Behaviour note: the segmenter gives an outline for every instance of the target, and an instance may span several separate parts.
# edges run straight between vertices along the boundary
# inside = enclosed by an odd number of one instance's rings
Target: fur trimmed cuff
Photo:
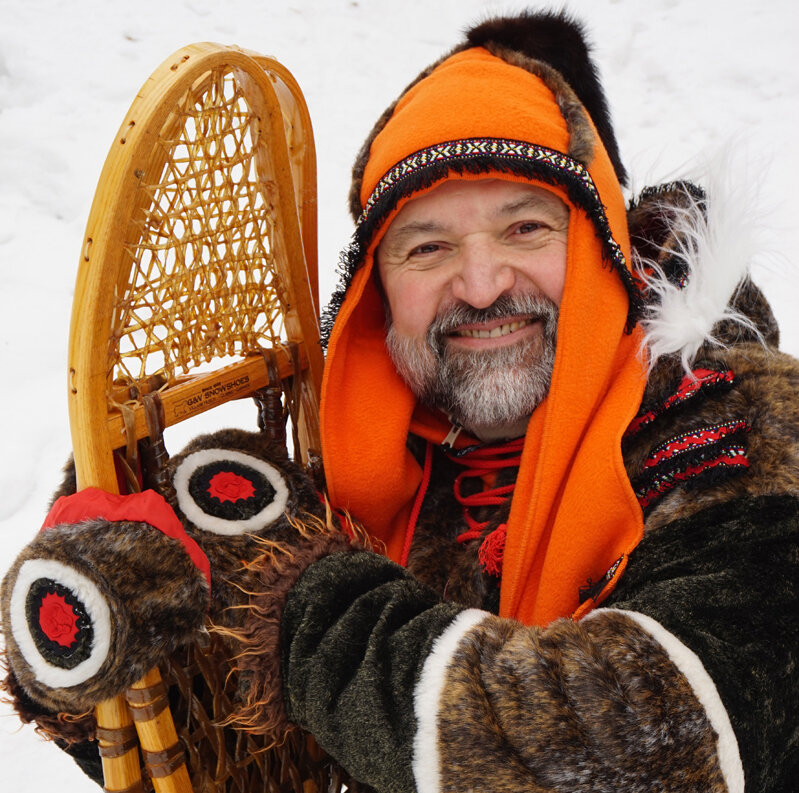
[[[607,614],[617,614],[622,615],[634,621],[660,645],[691,687],[692,692],[699,701],[716,736],[716,751],[723,777],[730,793],[744,793],[744,776],[738,744],[726,710],[714,682],[695,653],[675,636],[652,618],[636,612],[611,609],[597,609],[584,618],[583,624]]]
[[[180,542],[142,522],[108,521],[99,518],[70,525],[64,524],[40,533],[24,548],[4,578],[0,592],[6,658],[19,686],[43,713],[85,714],[99,703],[120,693],[202,629],[208,605],[208,582],[188,556]]]
[[[246,700],[231,719],[235,725],[255,734],[271,736],[276,744],[281,743],[289,732],[296,728],[287,715],[283,697],[283,678],[281,666],[281,630],[282,616],[287,596],[307,568],[323,557],[336,553],[356,550],[348,536],[341,533],[326,533],[327,527],[302,525],[301,537],[294,547],[267,543],[262,555],[248,566],[257,578],[259,590],[250,594],[250,601],[244,626],[240,631],[217,630],[233,635],[240,645],[239,666]]]

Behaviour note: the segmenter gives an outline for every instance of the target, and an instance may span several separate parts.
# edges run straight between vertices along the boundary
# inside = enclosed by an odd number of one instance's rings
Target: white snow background
[[[70,448],[66,402],[66,347],[72,293],[85,222],[105,155],[132,99],[153,69],[179,47],[199,40],[233,44],[275,56],[292,71],[304,92],[315,128],[319,175],[320,278],[323,301],[333,288],[336,260],[352,229],[345,207],[351,162],[376,117],[417,73],[460,39],[460,30],[494,11],[517,11],[522,5],[471,0],[284,0],[138,0],[126,3],[103,0],[0,0],[0,362],[4,371],[0,423],[4,449],[0,469],[0,574],[38,529]],[[760,195],[744,234],[759,226],[763,232],[763,252],[756,263],[756,280],[767,289],[783,329],[783,350],[799,355],[798,276],[791,259],[799,228],[795,206],[799,166],[797,146],[799,7],[794,0],[645,0],[573,0],[565,5],[586,23],[610,101],[623,156],[631,173],[634,192],[652,182],[701,173],[703,165],[724,153],[745,192]],[[4,790],[96,790],[63,753],[43,742],[4,706],[0,710],[0,786]],[[245,420],[254,427],[254,409],[235,408],[221,422]],[[183,439],[169,445],[176,452]]]

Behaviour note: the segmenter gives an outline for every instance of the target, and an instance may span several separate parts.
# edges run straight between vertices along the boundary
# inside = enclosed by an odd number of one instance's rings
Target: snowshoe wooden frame
[[[150,434],[144,403],[148,394],[158,393],[165,427],[232,399],[247,396],[270,382],[267,360],[275,361],[281,379],[292,378],[299,405],[300,458],[319,446],[318,403],[322,369],[317,307],[315,153],[309,116],[302,94],[290,73],[276,61],[233,47],[202,43],[179,50],[156,69],[134,100],[106,159],[88,221],[79,268],[70,330],[68,400],[78,487],[94,486],[119,492],[119,459],[137,466],[137,445]],[[163,708],[159,670],[154,670],[128,693],[96,708],[106,790],[115,791],[142,790],[139,753],[150,762],[148,775],[158,793],[187,793],[193,789],[169,706]],[[227,784],[214,769],[203,776],[203,790],[243,790],[241,781]],[[314,784],[297,779],[291,789],[281,779],[273,789],[313,790]],[[130,744],[134,724],[140,747]]]

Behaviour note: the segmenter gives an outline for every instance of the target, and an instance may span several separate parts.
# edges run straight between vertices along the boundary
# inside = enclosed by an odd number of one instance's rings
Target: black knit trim
[[[342,254],[338,270],[340,279],[321,320],[322,343],[326,347],[337,315],[353,277],[362,265],[369,245],[375,234],[401,200],[429,187],[451,174],[499,172],[522,176],[530,180],[563,187],[570,201],[585,212],[593,224],[602,246],[603,258],[619,275],[630,299],[625,332],[630,332],[642,315],[644,305],[642,296],[628,266],[621,248],[614,238],[600,197],[587,169],[574,159],[554,150],[521,141],[478,138],[452,141],[417,151],[393,167],[380,181],[367,202],[349,246]]]
[[[363,263],[363,257],[360,253],[360,247],[356,247],[354,236],[352,241],[340,254],[337,268],[338,282],[326,306],[321,313],[320,320],[320,340],[323,350],[327,348],[336,319],[343,303],[350,285],[357,271]]]
[[[658,202],[663,198],[682,193],[687,195],[704,213],[707,208],[707,195],[703,187],[687,180],[675,180],[673,181],[654,185],[643,188],[637,197],[631,201],[629,207],[631,211],[654,200]]]
[[[675,382],[672,388],[666,392],[669,396],[664,399],[660,391],[655,399],[645,397],[640,410],[625,432],[623,440],[623,448],[638,436],[640,432],[664,415],[671,415],[673,411],[683,407],[686,403],[690,403],[691,410],[698,410],[701,403],[709,397],[725,393],[738,385],[732,370],[720,368],[716,370],[711,363],[704,366],[700,360],[689,374],[683,374],[680,369],[681,378],[679,382]]]

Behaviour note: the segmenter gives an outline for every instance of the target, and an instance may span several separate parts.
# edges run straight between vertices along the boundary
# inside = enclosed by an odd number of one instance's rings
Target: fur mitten
[[[283,561],[296,557],[295,546],[313,544],[312,538],[332,533],[347,543],[326,519],[326,507],[306,474],[289,460],[285,450],[258,434],[228,430],[196,439],[169,463],[170,484],[165,498],[152,491],[121,497],[89,489],[57,499],[41,533],[25,548],[6,575],[0,594],[9,674],[6,684],[24,721],[35,720],[45,732],[71,742],[91,737],[92,719],[86,716],[84,729],[77,730],[75,716],[89,713],[98,702],[120,693],[178,648],[204,632],[207,622],[230,638],[232,656],[240,650],[235,644],[249,607],[249,593],[261,590],[264,559]]]

